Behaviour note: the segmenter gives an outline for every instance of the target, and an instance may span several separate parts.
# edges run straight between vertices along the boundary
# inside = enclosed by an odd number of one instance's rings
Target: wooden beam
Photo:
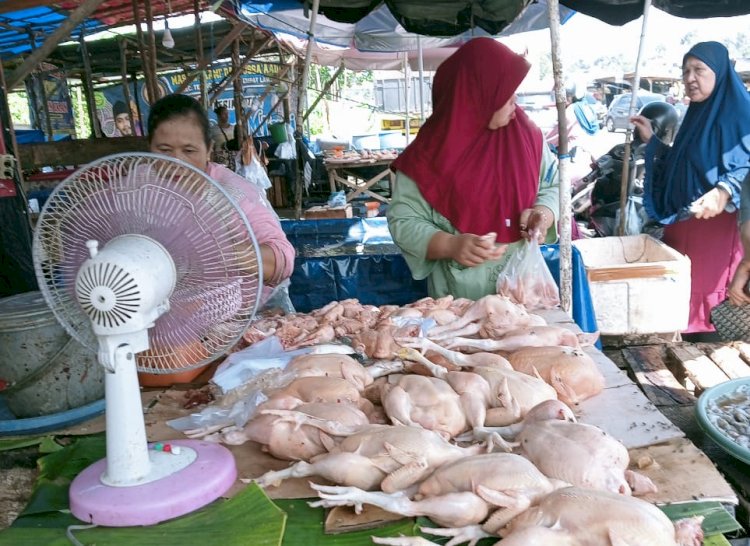
[[[157,53],[153,23],[153,15],[151,5],[151,0],[144,0],[145,13],[146,17],[148,36],[149,46],[147,52],[149,67],[153,80],[153,94],[150,95],[149,103],[152,104],[159,99],[159,91],[156,61]]]
[[[154,80],[155,76],[150,70],[150,65],[144,41],[144,38],[140,23],[140,15],[138,5],[139,4],[138,0],[133,0],[132,5],[134,20],[135,20],[137,44],[140,56],[142,69],[145,80],[145,85],[150,100],[146,102],[153,102],[154,98],[157,94],[156,85]]]
[[[82,165],[108,155],[116,153],[148,151],[148,144],[145,137],[132,136],[115,138],[87,139],[27,144],[18,144],[19,158],[22,169],[29,170],[40,168],[46,166],[55,166],[75,164]]]
[[[695,396],[699,396],[703,391],[713,386],[726,381],[729,379],[725,372],[718,367],[708,356],[696,347],[688,343],[681,345],[675,345],[667,349],[668,354],[674,359],[676,367],[672,369],[676,378],[686,384],[689,382],[695,386]]]
[[[234,83],[236,79],[240,77],[243,72],[253,59],[255,55],[265,47],[271,40],[270,38],[248,52],[243,60],[235,70],[223,81],[208,92],[212,95],[209,100],[209,104],[213,104],[221,93],[225,90],[228,85]]]
[[[662,347],[657,345],[649,346],[633,346],[622,349],[621,353],[633,372],[637,382],[643,390],[645,395],[657,406],[670,406],[678,404],[695,404],[695,399],[677,380],[667,367],[663,358]]]
[[[212,55],[212,59],[217,59],[225,49],[231,45],[234,41],[247,27],[247,23],[239,23],[233,27],[233,28],[221,41],[214,50]],[[173,92],[177,94],[182,93],[195,79],[199,75],[201,71],[205,70],[210,63],[204,57],[199,61],[195,70],[186,76],[186,80]]]
[[[68,38],[75,27],[77,26],[96,10],[105,0],[84,0],[77,9],[75,9],[45,41],[42,45],[26,58],[22,64],[7,78],[8,89],[11,89],[21,82],[24,78],[34,70],[40,62],[47,58],[52,52],[64,39]]]
[[[121,58],[121,79],[123,88],[123,92],[127,110],[129,115],[128,117],[131,127],[131,135],[138,135],[135,124],[134,113],[130,110],[131,98],[127,73],[127,64],[126,45],[123,41],[119,41],[119,45]]]

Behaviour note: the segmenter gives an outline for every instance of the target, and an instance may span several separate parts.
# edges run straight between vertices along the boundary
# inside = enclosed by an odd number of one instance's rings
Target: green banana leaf
[[[281,546],[287,516],[276,507],[260,488],[252,484],[230,500],[219,500],[196,512],[161,524],[147,527],[106,528],[100,527],[72,532],[82,544],[158,546],[169,543],[191,546],[204,546],[213,544],[245,546],[249,544],[261,546]],[[106,454],[104,435],[76,438],[71,445],[53,452],[39,459],[40,473],[29,503],[21,515],[10,528],[0,533],[0,545],[17,546],[71,546],[65,532],[68,525],[81,525],[68,511],[68,489],[71,481],[80,471]]]
[[[0,452],[23,448],[39,444],[43,441],[43,437],[38,437],[30,438],[24,437],[20,438],[0,439]]]
[[[702,527],[706,536],[711,536],[735,532],[741,530],[741,526],[724,507],[720,502],[712,501],[706,501],[704,502],[695,502],[679,504],[664,505],[658,507],[673,521],[694,516],[704,516]]]

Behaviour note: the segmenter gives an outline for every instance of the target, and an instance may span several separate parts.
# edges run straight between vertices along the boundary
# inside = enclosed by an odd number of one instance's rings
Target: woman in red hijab
[[[556,158],[545,144],[541,131],[516,104],[515,91],[531,68],[526,59],[492,38],[476,38],[462,46],[437,69],[433,86],[433,113],[420,130],[416,139],[392,165],[397,177],[388,214],[389,227],[394,240],[399,245],[415,279],[428,278],[428,292],[433,297],[448,295],[476,299],[496,291],[496,279],[506,260],[517,249],[522,238],[538,237],[540,242],[556,240],[556,213],[559,207]]]

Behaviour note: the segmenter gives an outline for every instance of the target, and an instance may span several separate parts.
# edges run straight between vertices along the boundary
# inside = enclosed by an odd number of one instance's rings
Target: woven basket
[[[726,341],[739,341],[750,342],[750,305],[734,306],[727,300],[712,309],[711,314],[711,321],[715,327],[717,332],[722,339]]]

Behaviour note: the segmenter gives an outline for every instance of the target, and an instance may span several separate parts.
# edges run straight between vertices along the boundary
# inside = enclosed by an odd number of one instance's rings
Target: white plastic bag
[[[238,161],[237,173],[256,185],[258,188],[264,192],[272,186],[271,182],[264,167],[262,165],[254,153],[252,159],[248,165],[240,165]]]
[[[540,249],[538,242],[535,240],[523,242],[521,248],[510,256],[497,280],[497,293],[508,297],[515,303],[524,305],[529,310],[542,308],[549,309],[557,307],[560,303],[559,290],[545,261]]]

